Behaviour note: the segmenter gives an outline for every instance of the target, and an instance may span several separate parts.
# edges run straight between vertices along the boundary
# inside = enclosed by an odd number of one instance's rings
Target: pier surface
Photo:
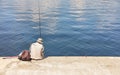
[[[0,57],[0,75],[120,75],[120,57],[77,57],[79,56],[73,57],[66,56],[60,57],[56,57],[52,56],[54,57],[48,57],[42,60],[32,60],[31,62],[23,61],[18,60],[16,57],[3,59],[5,57]]]

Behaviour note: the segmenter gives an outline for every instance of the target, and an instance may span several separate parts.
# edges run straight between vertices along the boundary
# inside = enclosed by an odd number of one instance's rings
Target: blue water
[[[44,39],[45,53],[46,56],[120,56],[120,0],[40,0],[40,10],[42,33],[42,38]],[[0,0],[0,56],[13,56],[19,54],[22,50],[29,49],[30,44],[36,41],[39,36],[39,29],[38,25],[39,21],[38,12],[38,4],[37,0]]]

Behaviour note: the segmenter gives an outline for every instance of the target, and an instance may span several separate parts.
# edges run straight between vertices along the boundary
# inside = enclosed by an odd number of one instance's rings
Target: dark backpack
[[[22,51],[22,52],[18,57],[19,60],[26,61],[31,61],[31,56],[29,51],[27,50],[26,50]]]

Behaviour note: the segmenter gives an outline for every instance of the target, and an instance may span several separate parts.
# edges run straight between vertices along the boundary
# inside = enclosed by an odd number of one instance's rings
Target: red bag
[[[24,61],[31,61],[31,56],[29,51],[27,50],[22,51],[19,55],[18,58],[18,59]]]

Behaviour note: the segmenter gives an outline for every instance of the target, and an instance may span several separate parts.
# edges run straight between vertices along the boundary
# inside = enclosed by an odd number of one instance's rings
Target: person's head
[[[37,42],[41,44],[43,43],[43,39],[42,38],[38,38]]]

